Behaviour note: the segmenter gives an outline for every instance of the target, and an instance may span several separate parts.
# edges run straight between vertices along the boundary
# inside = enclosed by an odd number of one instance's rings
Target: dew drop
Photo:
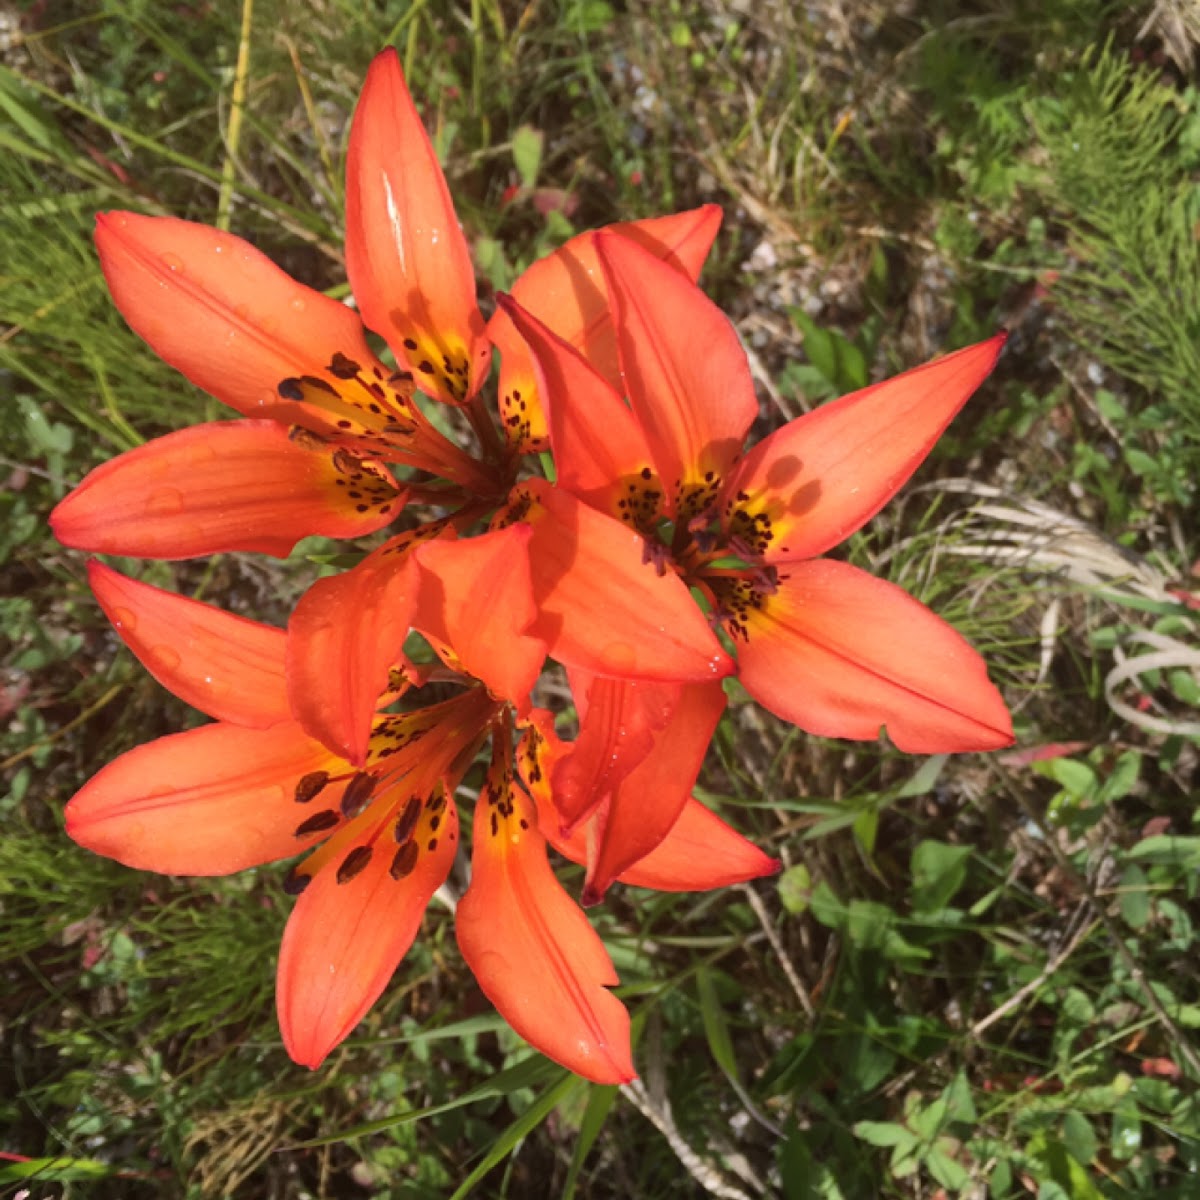
[[[150,515],[159,516],[168,516],[181,512],[185,506],[182,492],[174,488],[162,488],[152,493],[147,502],[147,511]]]
[[[180,653],[172,647],[165,645],[160,645],[149,648],[149,657],[154,665],[167,670],[172,670],[180,666],[181,658]]]
[[[134,632],[137,627],[137,618],[134,612],[124,607],[115,607],[112,612],[112,621],[115,627],[128,633]]]
[[[177,255],[170,253],[164,253],[160,257],[162,263],[169,270],[173,272],[182,274],[184,270],[184,266],[182,261]]]
[[[603,652],[604,668],[618,675],[631,671],[635,666],[637,657],[634,648],[630,644],[622,642],[615,642],[608,645]]]
[[[306,307],[306,302],[304,298],[298,296],[291,301],[291,308],[297,312],[303,312]]]

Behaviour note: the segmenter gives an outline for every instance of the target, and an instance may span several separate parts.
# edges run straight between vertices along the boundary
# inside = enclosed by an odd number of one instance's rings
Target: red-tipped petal
[[[408,532],[390,540],[349,571],[318,580],[299,601],[288,624],[287,668],[290,702],[298,720],[311,735],[358,766],[365,761],[374,713],[380,696],[389,689],[390,671],[400,662],[416,603],[419,575],[409,552],[417,542]]]
[[[284,631],[129,578],[95,561],[88,562],[88,579],[95,596],[124,642],[160,683],[182,700],[216,719],[247,727],[263,728],[292,718],[286,689]]]
[[[497,296],[501,309],[509,315],[532,355],[531,364],[545,411],[559,486],[588,502],[592,506],[648,533],[653,529],[658,513],[662,487],[653,471],[653,458],[636,419],[621,397],[577,351],[509,297]]]
[[[571,683],[580,715],[580,732],[570,751],[555,767],[551,782],[565,835],[628,777],[658,746],[659,736],[681,703],[682,684],[620,680],[571,671]],[[682,785],[684,794],[691,788],[691,779]],[[720,692],[720,684],[710,685]]]
[[[367,1013],[386,986],[414,940],[430,898],[447,877],[457,850],[458,817],[452,803],[435,811],[426,804],[404,845],[396,845],[390,829],[377,830],[321,869],[302,893],[284,931],[277,974],[277,1013],[285,1047],[293,1060],[314,1070]]]
[[[608,286],[626,391],[667,489],[666,510],[687,520],[714,504],[721,481],[741,451],[745,436],[758,411],[749,365],[735,330],[722,312],[684,276],[628,240],[600,232],[595,243]]]
[[[725,696],[720,683],[685,686],[664,727],[657,732],[652,751],[619,783],[606,804],[598,808],[590,835],[586,877],[582,899],[584,904],[598,903],[611,883],[650,854],[670,834],[686,804],[725,704]]]
[[[777,872],[781,864],[749,841],[696,799],[689,797],[675,823],[662,841],[644,857],[618,876],[619,883],[663,891],[702,891],[735,884]]]
[[[535,478],[517,489],[518,510],[531,527],[530,564],[538,617],[528,632],[546,642],[549,654],[567,665],[622,678],[672,681],[711,681],[728,674],[732,666],[684,584],[674,572],[659,574],[654,564],[644,560],[645,543],[638,534],[561,490]]]
[[[619,981],[600,938],[551,872],[533,806],[521,790],[510,785],[492,800],[485,792],[476,806],[471,884],[456,909],[456,932],[463,956],[490,1001],[521,1036],[550,1058],[596,1083],[615,1084],[633,1080],[628,1011],[608,989]]]
[[[727,527],[772,563],[815,557],[836,545],[874,516],[910,477],[959,410],[992,370],[1007,337],[1004,333],[827,404],[789,423],[754,447],[731,474],[723,489],[722,515]]]
[[[883,726],[898,749],[916,754],[998,749],[1013,742],[1011,719],[1000,694],[988,678],[984,662],[960,634],[903,590],[844,563],[823,559],[785,565],[777,591],[747,613],[747,639],[738,644],[738,675],[747,690],[767,708],[811,733],[830,737],[874,739]]]
[[[346,539],[374,532],[394,519],[405,502],[394,481],[382,468],[363,468],[352,483],[327,449],[310,449],[289,439],[286,429],[272,421],[233,421],[202,425],[160,437],[97,467],[55,508],[50,519],[56,537],[67,546],[92,552],[165,559],[181,559],[226,551],[249,550],[286,558],[297,541],[312,534]]]
[[[612,386],[620,385],[620,368],[615,336],[595,248],[595,231],[586,231],[528,268],[513,285],[513,297],[527,310],[578,351]],[[501,352],[500,410],[506,433],[524,453],[548,449],[548,431],[540,392],[529,352],[505,311],[497,311],[488,323],[488,334]],[[720,225],[721,211],[717,205],[706,205],[696,210],[610,226],[608,231],[628,238],[694,281],[698,276]]]
[[[127,322],[160,356],[198,386],[247,416],[279,407],[278,384],[285,378],[320,372],[338,352],[363,362],[372,360],[358,316],[348,307],[296,282],[243,239],[209,227],[172,218],[116,212],[97,215],[95,240],[111,295]]]
[[[168,874],[221,875],[295,855],[325,835],[319,831],[297,835],[296,831],[311,814],[310,808],[296,802],[296,785],[304,776],[344,766],[291,721],[264,729],[247,729],[221,723],[162,738],[125,753],[94,776],[65,807],[66,832],[80,845],[131,867]],[[333,792],[320,798],[321,807],[338,799]]]
[[[477,305],[471,258],[436,154],[410,96],[396,52],[390,48],[379,54],[372,63],[352,123],[347,162],[347,266],[350,282],[366,324],[386,338],[399,363],[411,370],[423,392],[455,405],[467,401],[488,377],[491,350]]]
[[[464,673],[482,681],[493,695],[513,702],[521,712],[528,707],[528,696],[545,659],[546,649],[543,642],[524,633],[536,615],[529,572],[527,527],[515,525],[502,530],[458,541],[437,541],[421,547],[414,555],[421,568],[420,598],[412,622],[416,629],[448,647]]]

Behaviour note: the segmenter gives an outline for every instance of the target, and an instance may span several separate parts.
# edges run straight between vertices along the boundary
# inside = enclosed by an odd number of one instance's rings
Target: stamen
[[[295,802],[301,804],[308,804],[324,789],[330,778],[328,771],[322,771],[309,772],[298,781],[295,788],[294,797]]]
[[[336,874],[336,882],[340,885],[346,884],[356,877],[366,868],[372,857],[372,846],[360,845],[351,850],[338,868]]]
[[[341,817],[336,811],[329,809],[317,813],[307,819],[296,828],[294,836],[299,837],[304,837],[313,833],[322,832],[332,829],[340,823]]]
[[[375,775],[365,772],[358,772],[353,777],[343,793],[341,801],[341,809],[344,816],[348,818],[353,818],[365,808],[371,797],[378,781]]]
[[[397,850],[389,869],[389,873],[393,879],[398,881],[408,876],[414,870],[420,853],[417,845],[414,841],[409,840]]]
[[[422,809],[422,804],[420,798],[415,796],[410,798],[401,814],[397,819],[394,830],[394,838],[398,845],[403,845],[411,838]]]
[[[282,887],[285,893],[290,896],[298,896],[307,888],[312,881],[312,875],[302,871],[298,864],[289,870],[282,883]]]

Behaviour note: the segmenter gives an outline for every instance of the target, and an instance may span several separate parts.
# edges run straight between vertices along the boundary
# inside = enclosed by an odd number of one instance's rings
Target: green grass
[[[248,28],[245,119],[230,123],[244,9],[110,1],[34,7],[0,62],[0,454],[0,612],[5,632],[0,818],[0,1194],[105,1197],[307,1196],[862,1197],[1188,1198],[1200,1161],[1195,789],[1200,651],[1195,594],[1197,435],[1197,92],[1145,21],[1153,7],[1100,1],[917,6],[905,17],[884,6],[557,3],[255,3]],[[126,748],[194,721],[123,652],[83,586],[83,561],[50,539],[45,514],[89,468],[127,446],[219,412],[129,333],[108,300],[89,241],[93,211],[119,206],[227,224],[314,287],[342,289],[340,177],[348,119],[370,56],[389,40],[399,47],[490,290],[577,228],[719,200],[727,219],[703,283],[736,320],[764,376],[762,433],[823,398],[1009,324],[1013,336],[1000,367],[908,490],[849,549],[854,560],[901,583],[956,623],[984,654],[1015,712],[1022,755],[925,760],[805,737],[739,700],[722,722],[702,781],[706,798],[786,863],[780,879],[712,895],[670,896],[618,889],[592,917],[611,948],[635,1022],[641,1089],[620,1093],[574,1080],[530,1052],[497,1020],[459,958],[448,913],[437,907],[382,1003],[317,1074],[290,1065],[277,1039],[272,964],[288,905],[275,870],[204,882],[144,876],[82,852],[62,833],[62,805],[86,777]],[[142,568],[144,577],[281,623],[314,571],[303,553],[280,565],[245,556]],[[539,214],[534,187],[569,197],[572,216]]]

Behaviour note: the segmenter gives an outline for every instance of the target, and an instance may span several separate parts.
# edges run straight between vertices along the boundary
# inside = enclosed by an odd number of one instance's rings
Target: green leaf
[[[525,123],[516,129],[512,138],[512,152],[514,163],[523,187],[532,188],[536,185],[543,153],[544,133]]]
[[[0,1184],[7,1184],[30,1180],[41,1182],[68,1182],[77,1180],[105,1178],[114,1174],[115,1170],[111,1165],[97,1160],[63,1157],[41,1157],[0,1165]]]
[[[919,1145],[920,1138],[904,1125],[890,1122],[860,1121],[851,1126],[855,1136],[877,1147],[901,1147],[906,1151]]]
[[[576,1139],[562,1194],[562,1200],[572,1200],[582,1166],[602,1130],[608,1115],[619,1094],[618,1086],[590,1084],[587,1104]]]
[[[1136,1103],[1132,1096],[1128,1096],[1118,1104],[1113,1113],[1111,1135],[1111,1149],[1114,1157],[1122,1161],[1130,1159],[1139,1152],[1142,1146],[1142,1136],[1140,1112]]]
[[[702,966],[696,973],[696,985],[706,1037],[714,1060],[726,1075],[736,1081],[739,1077],[736,1057],[726,1021],[714,984],[711,969]]]
[[[1140,930],[1149,922],[1152,910],[1148,879],[1144,871],[1136,864],[1129,864],[1122,871],[1119,882],[1119,906],[1122,917],[1131,928]]]
[[[1082,1113],[1070,1112],[1063,1117],[1062,1133],[1063,1141],[1072,1158],[1084,1166],[1089,1165],[1095,1157],[1098,1149],[1098,1141],[1090,1122]]]
[[[1176,866],[1190,869],[1200,867],[1200,837],[1164,835],[1152,835],[1143,839],[1126,852],[1126,858],[1134,862],[1141,863]]]
[[[912,880],[912,900],[914,912],[923,913],[934,912],[944,907],[965,882],[967,870],[966,864],[971,852],[969,847],[951,845],[935,840],[925,840],[918,844],[913,852],[910,865]]]
[[[786,869],[778,878],[777,886],[781,902],[790,914],[799,915],[806,911],[809,907],[812,884],[810,870],[803,864],[797,864]]]
[[[1120,755],[1098,791],[1097,800],[1101,803],[1112,803],[1125,797],[1132,791],[1138,781],[1141,763],[1141,755],[1135,751],[1126,751]]]

